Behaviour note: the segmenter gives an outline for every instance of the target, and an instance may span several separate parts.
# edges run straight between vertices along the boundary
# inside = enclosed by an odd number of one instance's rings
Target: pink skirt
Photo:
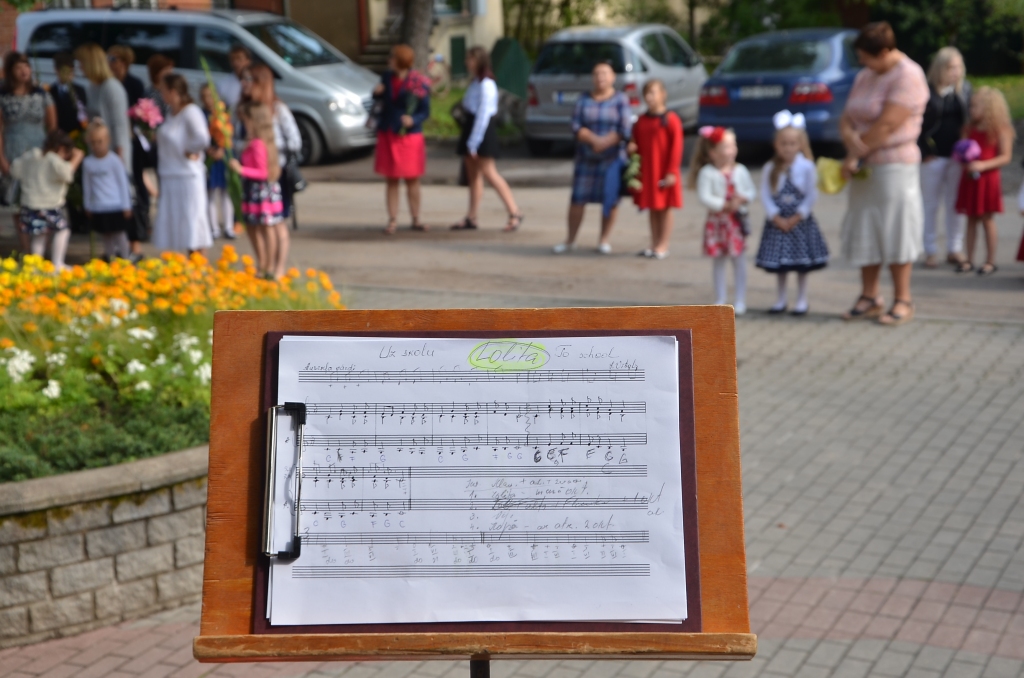
[[[384,177],[406,179],[417,178],[423,175],[425,171],[425,143],[422,133],[410,133],[403,135],[389,131],[378,132],[374,171]]]

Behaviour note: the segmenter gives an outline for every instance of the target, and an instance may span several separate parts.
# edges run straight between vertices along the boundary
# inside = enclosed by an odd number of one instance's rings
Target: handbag
[[[17,204],[20,187],[19,181],[7,174],[0,176],[0,205],[5,206],[13,206]]]
[[[303,191],[307,186],[307,182],[300,171],[298,157],[294,152],[288,151],[286,154],[286,160],[282,172],[281,178],[282,190],[291,196]]]

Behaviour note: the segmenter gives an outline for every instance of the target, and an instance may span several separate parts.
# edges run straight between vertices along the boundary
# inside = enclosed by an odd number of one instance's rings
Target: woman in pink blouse
[[[863,67],[855,79],[840,124],[847,155],[843,167],[844,177],[851,178],[848,209],[841,228],[843,254],[855,265],[861,268],[862,293],[856,303],[843,317],[848,320],[873,318],[882,324],[893,326],[908,322],[915,314],[910,289],[912,264],[923,251],[923,207],[920,186],[920,150],[917,143],[929,94],[927,81],[922,68],[896,48],[896,40],[891,26],[885,21],[867,24],[852,44]],[[882,265],[888,265],[894,282],[894,301],[888,312],[884,310],[884,300],[879,291]]]

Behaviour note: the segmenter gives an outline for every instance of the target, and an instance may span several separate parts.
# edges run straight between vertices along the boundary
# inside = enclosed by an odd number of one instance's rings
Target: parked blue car
[[[807,121],[807,132],[812,142],[840,142],[839,121],[855,76],[860,67],[852,44],[857,35],[856,31],[838,28],[830,29],[815,28],[764,33],[741,41],[731,48],[713,74],[705,83],[701,93],[698,124],[734,128],[739,142],[771,142],[774,133],[772,115],[783,109],[804,113]]]

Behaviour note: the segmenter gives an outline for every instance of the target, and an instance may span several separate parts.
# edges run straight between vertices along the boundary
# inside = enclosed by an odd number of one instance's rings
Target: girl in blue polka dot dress
[[[784,110],[774,116],[773,121],[776,131],[774,141],[775,155],[763,168],[761,196],[766,214],[766,221],[755,265],[778,276],[778,298],[768,313],[778,314],[787,311],[787,273],[797,272],[798,297],[791,314],[801,316],[808,312],[807,273],[825,267],[829,258],[828,248],[812,212],[817,196],[817,175],[807,134],[804,116]]]

